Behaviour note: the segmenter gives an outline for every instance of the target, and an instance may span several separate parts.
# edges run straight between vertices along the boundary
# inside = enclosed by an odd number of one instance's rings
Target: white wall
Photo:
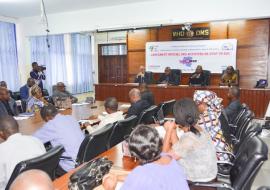
[[[124,28],[132,26],[142,26],[164,24],[175,24],[189,22],[193,23],[198,22],[214,21],[227,20],[270,17],[270,0],[206,0],[202,1],[198,0],[194,1],[180,0],[153,0],[153,1],[115,6],[91,9],[72,12],[68,12],[48,15],[50,34],[78,32],[83,31],[94,31],[97,29]],[[36,17],[28,17],[19,19],[17,23],[18,37],[18,50],[21,73],[29,72],[30,68],[30,54],[29,43],[27,37],[35,35],[45,35],[45,32],[41,24],[39,15]],[[20,83],[24,83],[27,76],[23,76]],[[95,77],[95,81],[97,81],[97,74]],[[95,70],[97,72],[97,66]]]

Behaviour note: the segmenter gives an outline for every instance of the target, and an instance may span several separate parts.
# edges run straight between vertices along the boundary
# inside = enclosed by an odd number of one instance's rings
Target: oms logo
[[[193,62],[197,62],[197,60],[193,60],[192,57],[185,57],[181,60],[179,60],[180,63],[187,66],[187,67],[191,67]]]

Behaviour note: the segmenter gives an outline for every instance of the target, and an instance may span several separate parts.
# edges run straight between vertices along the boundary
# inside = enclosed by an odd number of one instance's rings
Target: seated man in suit
[[[104,116],[100,115],[97,117],[100,119],[100,123],[99,123],[98,127],[92,128],[94,127],[88,126],[87,129],[90,134],[91,133],[107,125],[108,124],[113,123],[117,121],[125,119],[124,118],[123,113],[122,111],[118,111],[118,102],[116,98],[114,97],[110,97],[106,99],[104,104],[105,110],[107,113],[108,114]]]
[[[35,80],[32,78],[28,78],[27,83],[28,84],[26,84],[20,88],[20,94],[21,100],[27,101],[30,96],[31,92],[30,93],[31,87],[35,85]]]
[[[229,104],[224,110],[228,118],[230,124],[231,123],[232,123],[240,111],[241,111],[242,107],[240,100],[239,101],[240,95],[240,90],[239,88],[234,86],[234,87],[229,88],[228,97],[228,98],[230,102]]]
[[[179,85],[179,80],[177,76],[172,72],[170,67],[166,67],[165,69],[165,73],[163,73],[158,81],[159,84],[177,85]]]
[[[75,103],[78,102],[78,99],[69,92],[66,89],[66,87],[64,83],[62,82],[58,82],[56,86],[56,90],[54,91],[52,96],[54,101],[57,101],[55,100],[59,99],[63,100],[69,98],[71,99],[71,103]]]
[[[152,82],[152,78],[151,73],[147,72],[145,72],[145,68],[144,66],[140,66],[140,71],[137,75],[134,82],[137,83],[142,83],[151,84]]]
[[[154,97],[153,93],[149,90],[147,84],[143,83],[142,82],[139,86],[139,88],[141,95],[141,99],[144,100],[148,101],[148,102],[151,106],[154,105],[155,105]]]
[[[65,151],[63,154],[63,156],[72,158],[75,161],[81,144],[84,139],[84,135],[80,128],[78,122],[70,115],[63,115],[59,113],[54,105],[50,104],[49,105],[42,107],[40,111],[40,114],[42,118],[46,123],[32,135],[38,138],[44,143],[50,142],[53,147],[60,145],[64,146]],[[65,159],[60,161],[60,165],[64,171],[59,172],[63,174],[67,171],[71,170],[75,167],[75,163],[70,160]]]
[[[0,116],[11,115],[9,116],[14,116],[18,115],[18,112],[17,105],[14,99],[11,98],[9,93],[7,89],[2,87],[0,87]]]
[[[232,66],[228,66],[226,70],[222,76],[221,79],[220,85],[227,86],[232,86],[230,85],[236,86],[240,85],[237,83],[239,82],[238,79],[238,75],[237,73]]]
[[[34,169],[32,170],[28,170],[20,174],[13,182],[10,187],[10,190],[25,190],[29,189],[42,190],[55,190],[54,186],[52,181],[46,172],[39,170]]]
[[[41,155],[46,153],[45,147],[37,138],[19,133],[19,127],[17,121],[11,116],[0,116],[0,137],[5,141],[2,143],[0,143],[0,169],[1,167],[0,176],[0,189],[5,189],[1,187],[1,183],[6,185],[15,167],[19,162],[33,158]]]
[[[142,112],[144,110],[150,107],[150,105],[146,100],[142,100],[141,98],[141,94],[139,90],[140,89],[134,88],[132,89],[131,89],[129,93],[129,97],[131,104],[130,108],[128,110],[126,117],[127,118],[133,115],[139,116]]]
[[[205,79],[204,72],[203,74],[203,69],[201,65],[199,65],[196,67],[196,71],[195,72],[191,74],[189,81],[189,84],[192,85],[202,85],[200,86],[204,85]]]

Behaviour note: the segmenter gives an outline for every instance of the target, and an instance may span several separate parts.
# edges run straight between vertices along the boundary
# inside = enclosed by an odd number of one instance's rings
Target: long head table
[[[228,87],[211,86],[199,87],[193,87],[185,85],[175,86],[167,86],[167,87],[156,85],[149,85],[149,89],[154,93],[155,99],[156,104],[172,99],[180,99],[186,97],[192,98],[195,90],[210,90],[216,92],[219,97],[223,98],[223,105],[226,106],[228,105],[228,101],[227,97],[228,91]],[[253,89],[244,88],[240,88],[241,96],[240,98],[242,103],[246,103],[255,114],[256,118],[263,118],[265,114],[270,98],[270,89],[259,89],[251,88]],[[103,83],[101,84],[95,84],[95,90],[96,100],[105,100],[109,96],[115,97],[120,101],[127,102],[129,101],[128,92],[133,88],[138,87],[134,84],[121,84]]]

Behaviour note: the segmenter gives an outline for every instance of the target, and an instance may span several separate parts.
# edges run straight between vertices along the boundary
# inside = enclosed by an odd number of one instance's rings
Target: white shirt
[[[101,120],[98,126],[97,127],[93,127],[91,126],[87,127],[88,132],[91,133],[92,133],[97,130],[102,128],[108,124],[113,123],[120,120],[124,120],[123,112],[122,111],[118,111],[110,114],[105,115],[107,116],[101,117],[99,115],[99,117]]]
[[[30,136],[23,135],[19,133],[18,133],[11,135],[6,141],[0,144],[0,190],[5,189],[5,187],[15,167],[19,162],[33,158],[41,155],[45,153],[46,151],[44,145],[37,138]]]

